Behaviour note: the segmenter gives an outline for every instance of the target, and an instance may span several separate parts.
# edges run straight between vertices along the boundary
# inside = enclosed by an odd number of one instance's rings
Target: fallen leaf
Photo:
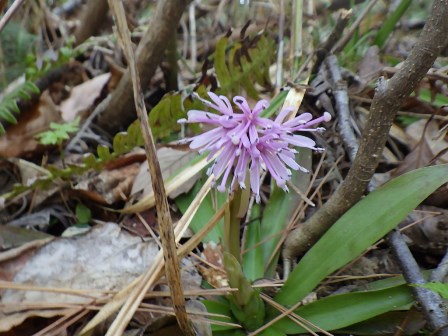
[[[448,210],[436,207],[428,206],[421,206],[417,208],[417,210],[410,213],[407,217],[400,225],[401,228],[409,224],[417,222],[418,224],[412,226],[404,231],[403,233],[408,239],[408,243],[412,249],[427,254],[440,255],[444,255],[448,246]]]
[[[110,72],[95,77],[73,88],[72,89],[69,97],[61,103],[60,108],[62,115],[62,119],[67,122],[74,120],[78,115],[92,106],[95,101],[99,96],[102,90],[109,80],[111,76]]]
[[[109,170],[104,170],[97,175],[83,180],[73,187],[74,190],[81,192],[83,196],[100,203],[109,205],[119,201],[126,201],[130,193],[131,187],[140,168],[140,163],[134,163],[117,169]]]
[[[439,122],[435,120],[431,120],[428,124],[425,134],[425,139],[429,148],[431,149],[432,153],[436,154],[448,147],[448,143],[446,139],[446,130],[442,133],[439,126]],[[422,119],[413,123],[406,128],[406,133],[408,137],[408,142],[411,147],[415,147],[422,137],[427,120]],[[439,163],[448,163],[448,153],[438,158]]]
[[[198,154],[190,152],[182,151],[166,147],[163,147],[157,150],[157,155],[164,180],[172,176],[174,172],[182,167]],[[134,181],[131,192],[131,195],[140,194],[136,199],[140,199],[150,194],[153,190],[152,188],[151,177],[149,173],[148,163],[146,160],[141,166],[138,174]],[[189,191],[200,176],[198,173],[194,178],[192,178],[180,187],[168,194],[172,199],[183,193]]]
[[[41,94],[39,101],[28,110],[24,111],[21,111],[17,124],[9,126],[7,129],[6,134],[0,137],[0,157],[17,157],[31,154],[35,155],[38,148],[39,148],[39,144],[35,137],[39,133],[47,130],[51,122],[60,122],[61,120],[60,113],[50,96],[47,90]]]
[[[63,314],[67,310],[60,308],[67,304],[84,304],[105,295],[110,291],[117,291],[123,288],[134,280],[152,265],[159,250],[158,244],[152,239],[146,241],[123,230],[117,225],[113,223],[104,223],[93,228],[87,233],[73,237],[55,239],[37,250],[25,263],[15,275],[12,283],[3,293],[0,303],[3,307],[0,317],[0,332],[6,331],[30,316],[42,316],[49,317]],[[185,289],[198,288],[202,280],[191,261],[185,258],[181,262],[182,285]],[[63,289],[59,291],[37,291],[34,287],[43,287],[51,289]],[[76,294],[67,290],[90,290],[82,295]],[[45,306],[38,309],[26,309],[35,306],[41,305],[44,301]],[[54,304],[54,309],[50,311],[44,310]],[[13,288],[21,285],[22,289]],[[2,287],[7,287],[3,282]]]

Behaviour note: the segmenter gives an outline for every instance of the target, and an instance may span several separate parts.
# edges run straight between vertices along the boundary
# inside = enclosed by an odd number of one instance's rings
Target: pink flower
[[[311,113],[304,113],[290,120],[285,121],[286,117],[293,109],[288,108],[281,111],[275,120],[260,117],[260,113],[270,105],[266,100],[260,100],[252,110],[244,97],[238,96],[234,97],[233,102],[239,109],[235,112],[228,98],[209,92],[208,94],[213,102],[199,98],[207,106],[219,112],[219,114],[196,110],[190,110],[187,115],[187,119],[180,119],[178,123],[202,123],[211,125],[216,127],[204,133],[185,140],[185,142],[190,142],[190,148],[196,149],[200,152],[209,151],[209,159],[218,154],[212,166],[206,171],[209,175],[213,173],[217,179],[223,174],[218,190],[222,192],[226,190],[226,183],[233,170],[233,175],[231,187],[236,180],[242,188],[246,188],[245,182],[248,165],[250,174],[250,186],[252,191],[256,196],[256,201],[259,202],[260,179],[261,171],[267,169],[278,186],[288,192],[287,182],[291,177],[291,170],[298,170],[307,171],[295,161],[296,150],[290,147],[290,145],[321,151],[312,139],[293,133],[298,131],[321,132],[324,128],[313,128],[317,124],[331,119],[330,113],[325,112],[323,116],[313,120]]]

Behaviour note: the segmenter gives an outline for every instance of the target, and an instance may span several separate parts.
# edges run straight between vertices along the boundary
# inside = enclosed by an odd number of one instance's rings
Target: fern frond
[[[218,42],[213,56],[215,72],[220,84],[220,92],[224,94],[239,94],[241,88],[245,90],[247,95],[254,99],[258,99],[258,91],[255,86],[257,84],[265,88],[270,88],[271,84],[269,76],[269,68],[275,56],[274,41],[266,36],[262,35],[251,39],[247,38],[242,41],[230,44],[227,36],[222,37]]]
[[[13,91],[4,96],[0,103],[0,135],[3,135],[5,132],[4,126],[2,124],[2,120],[13,124],[17,123],[16,115],[20,114],[20,110],[17,104],[18,100],[27,100],[31,98],[32,94],[38,94],[40,91],[34,83],[30,82],[25,82]]]

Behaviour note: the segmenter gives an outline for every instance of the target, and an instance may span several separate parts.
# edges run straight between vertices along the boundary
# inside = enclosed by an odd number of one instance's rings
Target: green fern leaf
[[[170,93],[165,95],[162,99],[151,111],[149,115],[149,121],[151,128],[152,134],[155,139],[159,139],[165,137],[169,135],[174,131],[180,131],[180,126],[177,122],[178,119],[184,117],[185,113],[183,107],[182,108],[181,94],[172,94]]]
[[[214,66],[216,74],[220,84],[220,91],[224,94],[239,94],[242,87],[248,96],[254,99],[259,99],[258,91],[255,84],[267,88],[271,87],[269,76],[269,68],[274,58],[274,53],[275,49],[273,45],[274,42],[262,35],[251,39],[246,39],[240,42],[232,43],[234,44],[228,47],[228,37],[221,38],[217,44],[214,56]],[[226,54],[228,48],[230,50]]]
[[[39,93],[39,90],[35,84],[31,82],[25,82],[13,91],[3,97],[3,98],[0,102],[0,135],[4,135],[5,131],[4,127],[1,122],[3,120],[9,123],[16,124],[17,120],[14,114],[18,115],[20,112],[17,102],[20,100],[27,100],[31,98],[32,94]]]
[[[114,153],[118,155],[119,155],[126,152],[127,150],[127,133],[125,132],[120,132],[116,134],[113,140],[113,145]]]
[[[226,61],[226,50],[228,42],[228,37],[225,36],[220,39],[216,45],[214,56],[214,64],[217,77],[220,83],[220,87],[231,87],[232,77],[227,66]]]

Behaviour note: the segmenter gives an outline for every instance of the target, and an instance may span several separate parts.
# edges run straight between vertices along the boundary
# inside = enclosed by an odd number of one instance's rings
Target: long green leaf
[[[261,234],[260,238],[263,243],[262,245],[264,257],[265,271],[265,276],[270,277],[274,276],[280,250],[276,252],[275,258],[270,257],[275,251],[275,249],[282,236],[281,233],[285,229],[302,198],[296,192],[291,189],[289,193],[285,193],[281,188],[275,186],[272,192],[263,214],[261,225]],[[294,171],[291,178],[291,182],[304,193],[310,182],[310,174]],[[306,169],[311,170],[312,160],[312,153],[310,149],[302,148],[296,158],[298,163]]]
[[[298,315],[322,329],[327,330],[333,330],[346,327],[358,322],[366,320],[373,317],[401,307],[414,301],[410,289],[407,285],[402,285],[381,290],[361,292],[347,293],[338,295],[330,296],[301,307],[295,311]],[[307,331],[289,319],[285,318],[274,324],[275,328],[289,334],[293,334],[305,332]]]
[[[215,191],[211,191],[206,197],[200,205],[190,224],[190,228],[196,233],[213,217],[217,210],[225,203],[227,196],[225,193],[218,193]],[[202,177],[195,185],[192,190],[185,194],[179,195],[175,200],[177,206],[178,206],[182,213],[184,213],[193,200],[205,181]],[[220,220],[218,224],[208,233],[202,241],[205,243],[212,241],[219,243],[223,238],[223,220]]]
[[[315,245],[311,248],[291,274],[275,299],[278,303],[288,306],[300,301],[318,285],[320,281],[361,254],[365,250],[395,227],[406,215],[441,185],[448,181],[448,165],[439,165],[415,170],[394,179],[367,196],[339,219]]]
[[[242,258],[243,270],[247,278],[251,281],[262,278],[264,275],[264,267],[265,265],[263,259],[263,246],[259,243],[261,239],[260,236],[260,227],[261,225],[259,217],[260,215],[260,207],[258,204],[254,204],[251,214],[251,220],[248,224],[246,235],[246,240],[245,249],[248,251],[243,254]]]
[[[221,322],[233,323],[237,323],[233,317],[231,310],[227,301],[227,304],[220,302],[209,300],[204,300],[200,302],[203,303],[207,309],[208,312],[210,313],[222,315],[229,318],[220,317],[216,316],[211,316],[210,319]],[[222,331],[235,330],[235,326],[226,326],[222,325],[212,324],[212,329],[214,333],[218,331]]]
[[[381,28],[375,38],[374,43],[376,45],[380,48],[382,48],[393,31],[397,23],[401,18],[412,2],[412,0],[402,0],[396,9],[385,21],[381,26]]]

